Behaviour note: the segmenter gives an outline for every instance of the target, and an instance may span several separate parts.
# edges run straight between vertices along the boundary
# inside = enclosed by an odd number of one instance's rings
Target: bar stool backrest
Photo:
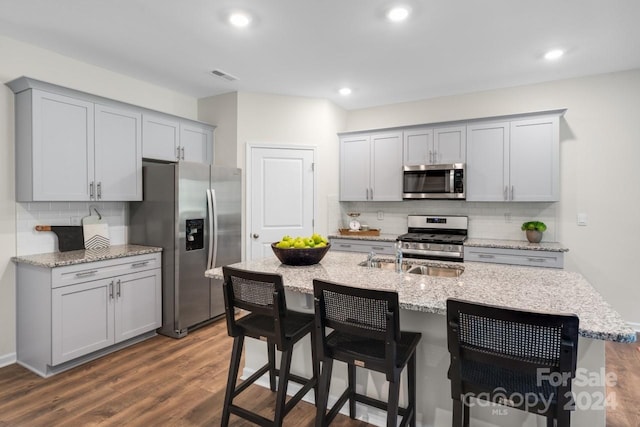
[[[385,357],[390,363],[395,360],[396,352],[396,346],[400,339],[399,312],[398,294],[396,292],[358,288],[315,279],[313,282],[314,290],[316,325],[318,332],[318,343],[319,357],[324,358],[326,354],[327,327],[339,332],[386,342]]]
[[[448,346],[451,357],[449,373],[453,399],[471,389],[480,390],[490,383],[497,387],[507,387],[508,392],[522,390],[533,391],[545,389],[555,394],[557,405],[553,416],[557,416],[560,412],[573,409],[575,404],[571,394],[571,384],[576,372],[579,318],[572,314],[554,314],[512,309],[453,299],[447,299],[447,312]],[[501,372],[517,372],[525,376],[515,376]]]
[[[281,320],[286,314],[287,310],[282,277],[280,274],[262,273],[238,269],[224,265],[223,270],[224,281],[223,286],[225,305],[225,312],[229,336],[235,337],[242,334],[236,322],[235,309],[238,308],[254,314],[267,316],[273,319],[274,325],[274,341],[277,345],[281,345],[284,339],[284,333]]]

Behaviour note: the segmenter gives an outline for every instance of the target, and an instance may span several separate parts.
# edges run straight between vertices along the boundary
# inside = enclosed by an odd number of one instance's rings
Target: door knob
[[[258,239],[259,238],[259,234],[255,233],[251,236],[255,239]]]

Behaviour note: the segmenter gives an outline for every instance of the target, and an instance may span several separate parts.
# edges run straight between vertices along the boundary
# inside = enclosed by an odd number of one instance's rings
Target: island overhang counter
[[[447,349],[445,316],[446,298],[455,298],[507,307],[547,312],[574,313],[580,318],[580,339],[578,347],[578,372],[573,386],[577,409],[572,415],[573,425],[605,426],[605,408],[615,403],[615,395],[605,395],[605,381],[614,381],[616,373],[604,373],[604,341],[633,342],[636,334],[580,274],[563,270],[472,262],[454,263],[465,270],[458,278],[439,277],[404,273],[360,266],[367,254],[330,251],[319,264],[303,267],[285,266],[275,257],[232,264],[238,269],[282,274],[289,308],[312,312],[312,280],[316,278],[352,286],[397,291],[401,307],[401,325],[403,329],[422,332],[423,336],[418,352],[418,396],[417,421],[420,426],[451,426],[451,400],[448,376],[449,354]],[[476,400],[470,416],[484,426],[535,426],[543,422],[542,418],[503,406],[484,405]],[[357,383],[371,396],[386,399],[387,387],[383,376],[358,369]],[[266,361],[265,343],[247,341],[243,376],[249,375]],[[294,351],[293,369],[303,374],[310,371],[310,349],[306,343],[302,350]],[[372,424],[384,425],[385,413],[359,405],[358,417]],[[346,380],[346,368],[339,364],[334,367],[331,396],[339,395]],[[205,271],[207,277],[222,278],[222,268]],[[311,403],[313,398],[311,394],[306,397]],[[426,261],[410,260],[414,262],[434,263]]]

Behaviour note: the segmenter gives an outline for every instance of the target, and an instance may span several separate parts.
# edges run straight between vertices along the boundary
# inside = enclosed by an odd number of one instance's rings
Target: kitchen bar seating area
[[[416,425],[449,426],[455,416],[451,394],[451,380],[447,375],[450,365],[446,312],[448,298],[508,308],[553,313],[574,313],[580,320],[576,353],[576,372],[582,375],[600,372],[604,369],[604,341],[634,342],[635,334],[601,298],[580,275],[555,268],[536,268],[465,261],[462,274],[452,277],[417,274],[367,266],[365,253],[350,253],[330,250],[319,264],[304,266],[289,266],[272,257],[238,263],[232,267],[255,272],[282,274],[288,306],[300,311],[315,312],[314,280],[342,284],[359,291],[377,290],[395,293],[399,301],[401,330],[414,331],[422,336],[416,347]],[[605,426],[605,408],[597,405],[583,405],[585,397],[605,396],[604,383],[590,383],[582,378],[571,387],[578,404],[570,416],[572,425]],[[484,422],[492,426],[536,425],[537,413],[509,410],[508,399],[500,406],[476,404],[470,412],[470,425]],[[386,376],[358,369],[354,388],[371,399],[387,400],[389,391]],[[334,365],[330,380],[322,376],[320,394],[326,382],[332,385],[328,398],[329,406],[340,399],[339,390],[344,390],[353,376],[343,363]],[[246,345],[244,377],[249,377],[264,364],[264,344],[252,339]],[[355,417],[374,425],[387,425],[385,411],[363,405],[356,400]],[[291,370],[302,375],[312,372],[307,357],[292,361]],[[411,407],[409,396],[401,393],[398,406]],[[221,269],[213,269],[206,272],[209,277],[220,277]],[[304,400],[315,404],[312,394],[308,393]],[[413,259],[412,263],[431,263],[431,261]],[[494,387],[504,387],[500,379]],[[534,348],[530,356],[535,357],[538,350]],[[311,349],[307,348],[301,352],[308,355]],[[447,263],[436,261],[441,267]],[[290,395],[298,390],[292,387]],[[458,267],[460,262],[450,262]]]

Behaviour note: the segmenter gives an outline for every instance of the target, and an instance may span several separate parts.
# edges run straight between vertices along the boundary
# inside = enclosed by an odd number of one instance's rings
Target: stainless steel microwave
[[[456,163],[454,164],[426,165],[420,165],[404,166],[403,179],[403,199],[465,199],[465,184],[464,163]]]

